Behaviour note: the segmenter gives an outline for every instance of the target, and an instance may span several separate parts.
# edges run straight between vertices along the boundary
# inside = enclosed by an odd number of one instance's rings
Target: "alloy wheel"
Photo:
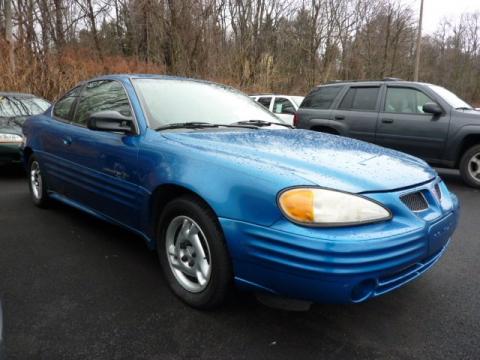
[[[39,200],[42,196],[43,186],[41,173],[39,164],[37,161],[33,161],[30,168],[30,179],[32,192],[35,199]]]
[[[470,176],[476,180],[476,181],[480,181],[480,152],[475,154],[470,158],[468,165],[468,169]]]
[[[171,220],[166,231],[166,253],[171,270],[179,284],[186,290],[190,292],[197,293],[203,291],[207,287],[210,280],[212,267],[211,264],[211,255],[207,240],[201,228],[193,219],[183,215],[178,216]]]

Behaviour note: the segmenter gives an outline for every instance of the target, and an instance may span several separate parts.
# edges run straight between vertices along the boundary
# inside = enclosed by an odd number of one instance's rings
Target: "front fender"
[[[480,139],[480,126],[476,125],[465,125],[458,129],[449,139],[446,147],[445,154],[444,158],[451,162],[457,163],[461,155],[462,148],[464,139],[468,136],[478,136]]]
[[[139,155],[139,177],[143,179],[140,196],[145,214],[142,218],[144,230],[148,229],[149,210],[150,199],[156,188],[165,184],[180,186],[194,193],[204,200],[213,210],[218,217],[243,221],[264,226],[270,226],[282,216],[276,202],[277,195],[280,190],[295,185],[311,185],[313,184],[285,170],[241,158],[234,158],[220,152],[210,152],[196,151],[182,144],[164,138],[159,141],[158,136],[155,142],[147,140],[140,150]]]

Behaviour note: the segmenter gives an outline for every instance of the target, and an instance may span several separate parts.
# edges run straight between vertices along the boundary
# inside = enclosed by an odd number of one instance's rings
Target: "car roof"
[[[87,81],[104,80],[108,79],[111,80],[117,80],[140,79],[156,79],[177,80],[186,80],[199,82],[210,83],[214,83],[209,81],[199,79],[176,76],[157,74],[138,74],[134,73],[130,74],[126,73],[124,74],[116,74],[104,75],[98,76],[94,78],[86,80]]]
[[[24,98],[29,98],[36,97],[35,95],[26,93],[14,92],[0,92],[0,96],[2,97],[15,96],[13,97]]]
[[[382,80],[337,80],[322,84],[317,85],[316,88],[320,87],[331,86],[345,85],[350,86],[355,85],[353,86],[372,85],[381,85],[386,83],[390,84],[401,85],[430,85],[432,84],[421,82],[408,81],[394,78],[387,78]]]
[[[288,95],[282,94],[266,93],[262,93],[260,94],[250,94],[249,96],[251,97],[256,96],[260,96],[262,97],[267,96],[284,97],[305,97],[301,95]]]
[[[87,79],[78,83],[76,87],[80,86],[88,82],[102,80],[112,80],[123,81],[135,79],[152,79],[175,80],[179,80],[192,82],[201,83],[208,85],[217,85],[227,87],[232,87],[227,84],[218,83],[211,81],[200,79],[192,78],[177,76],[157,74],[138,74],[134,73],[130,74],[126,73],[124,74],[117,74],[103,75],[93,78]]]

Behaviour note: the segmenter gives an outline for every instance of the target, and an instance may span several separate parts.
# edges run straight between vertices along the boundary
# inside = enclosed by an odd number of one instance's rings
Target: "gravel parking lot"
[[[480,191],[465,187],[455,171],[441,171],[442,177],[459,197],[462,207],[460,226],[446,254],[434,268],[415,282],[393,293],[360,305],[314,305],[309,312],[295,313],[271,309],[257,303],[251,295],[238,293],[228,306],[216,312],[199,312],[184,305],[171,294],[162,277],[156,254],[149,252],[141,239],[121,229],[59,204],[55,204],[50,210],[37,209],[31,204],[26,183],[21,172],[7,168],[0,171],[0,295],[3,299],[6,328],[6,343],[8,359],[182,359],[187,358],[254,359],[480,359]]]

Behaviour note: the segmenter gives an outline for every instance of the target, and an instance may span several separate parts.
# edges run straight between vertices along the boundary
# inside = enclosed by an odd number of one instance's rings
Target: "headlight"
[[[0,143],[13,144],[22,144],[23,140],[22,136],[14,134],[12,134],[0,133]]]
[[[294,222],[306,225],[315,226],[342,226],[363,224],[382,221],[391,219],[392,215],[390,211],[378,203],[362,196],[331,190],[315,188],[294,188],[282,192],[278,199],[279,207],[287,218]]]

